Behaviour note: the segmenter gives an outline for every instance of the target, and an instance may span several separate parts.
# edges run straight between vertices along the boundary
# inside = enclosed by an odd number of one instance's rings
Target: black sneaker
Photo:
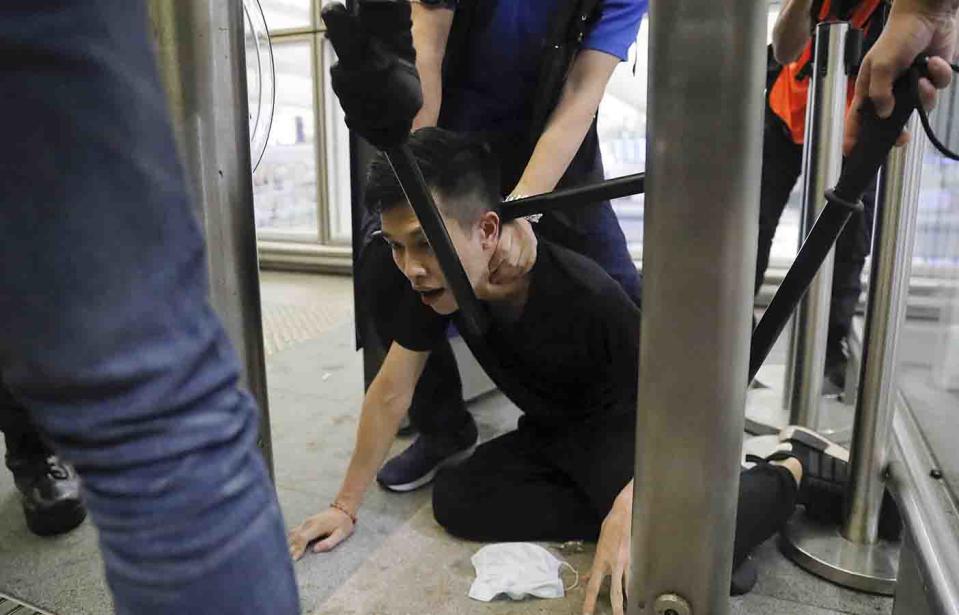
[[[803,504],[808,514],[814,519],[833,524],[841,524],[843,520],[843,501],[849,476],[848,451],[808,428],[790,425],[781,432],[780,438],[789,450],[784,449],[770,455],[767,460],[772,460],[793,457],[799,460],[803,467],[803,475],[798,496],[798,503]],[[887,488],[884,492],[879,514],[878,537],[895,542],[901,537],[902,521],[897,505]]]
[[[797,459],[802,466],[802,477],[796,502],[804,506],[808,515],[813,518],[824,522],[833,523],[841,523],[843,512],[843,501],[846,485],[849,479],[848,451],[817,433],[807,428],[796,426],[788,426],[780,432],[780,439],[783,443],[778,450],[768,457],[768,461],[785,459],[791,457]]]
[[[45,456],[33,458],[22,458],[7,456],[7,465],[13,473],[17,489],[21,492],[23,509],[28,528],[35,534],[41,536],[51,536],[66,533],[81,524],[87,515],[81,499],[78,478],[72,467],[62,463],[53,453]]]
[[[377,474],[377,481],[386,489],[398,492],[411,491],[429,484],[441,468],[460,463],[469,457],[477,447],[478,433],[475,422],[471,419],[458,433],[451,436],[430,434],[420,434],[414,442],[404,451],[386,463]]]

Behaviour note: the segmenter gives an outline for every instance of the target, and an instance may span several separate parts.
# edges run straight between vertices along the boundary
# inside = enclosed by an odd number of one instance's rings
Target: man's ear
[[[495,247],[498,243],[500,232],[500,219],[497,213],[493,211],[487,211],[480,216],[479,225],[479,230],[482,236],[483,249]]]

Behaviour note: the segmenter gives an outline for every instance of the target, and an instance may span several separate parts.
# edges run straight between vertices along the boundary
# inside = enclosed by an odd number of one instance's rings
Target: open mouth
[[[442,288],[422,290],[417,289],[417,292],[421,295],[421,299],[426,303],[430,303],[435,300],[443,293],[444,289]]]

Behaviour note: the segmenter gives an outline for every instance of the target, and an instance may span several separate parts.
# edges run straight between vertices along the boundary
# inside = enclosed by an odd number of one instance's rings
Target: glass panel
[[[927,145],[924,156],[920,193],[908,317],[899,346],[899,382],[906,400],[912,410],[954,497],[959,499],[959,451],[955,444],[959,431],[959,163],[946,159],[932,145]],[[934,133],[950,150],[959,147],[959,88],[954,85],[941,95],[937,110],[929,116]]]
[[[329,210],[330,239],[337,243],[349,243],[352,237],[351,226],[351,184],[349,150],[349,133],[345,123],[343,111],[329,84],[328,80],[324,79],[325,118],[326,132],[325,154],[328,183],[327,205]],[[324,76],[329,75],[329,67],[337,60],[330,42],[323,40]]]
[[[245,50],[247,74],[248,108],[250,123],[250,133],[252,164],[256,168],[266,147],[274,110],[273,106],[275,97],[272,52],[267,28],[257,0],[244,0],[245,28]]]
[[[646,101],[648,58],[648,17],[642,23],[636,45],[631,52],[629,61],[619,64],[613,75],[599,110],[599,133],[606,178],[612,178],[644,171],[646,164]],[[777,265],[788,265],[796,255],[798,246],[801,188],[801,178],[791,194],[781,218],[771,251],[771,262]],[[613,205],[633,253],[638,254],[642,244],[644,196],[637,195],[614,201]],[[768,17],[770,33],[780,7],[779,3],[770,3]]]
[[[260,0],[268,27],[271,32],[284,29],[312,27],[312,19],[311,12],[312,4],[311,0]]]
[[[276,70],[276,99],[274,116],[267,148],[254,177],[256,226],[260,230],[298,233],[312,239],[318,239],[314,98],[312,44],[308,41],[281,42],[274,39],[273,47]]]
[[[631,51],[629,60],[618,65],[608,85],[599,111],[598,130],[606,177],[613,178],[644,171],[646,164],[646,101],[647,79],[648,37],[649,22],[645,17],[640,28],[637,42]],[[636,252],[642,245],[644,195],[635,195],[613,201],[613,205],[632,251]]]

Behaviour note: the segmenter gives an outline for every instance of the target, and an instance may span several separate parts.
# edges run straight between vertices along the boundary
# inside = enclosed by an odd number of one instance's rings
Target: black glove
[[[358,14],[352,14],[340,3],[329,5],[321,11],[329,38],[339,58],[331,69],[331,84],[345,112],[347,126],[381,150],[402,144],[409,135],[413,119],[422,105],[422,92],[419,77],[415,67],[415,51],[412,44],[410,6],[407,0],[360,0]]]

